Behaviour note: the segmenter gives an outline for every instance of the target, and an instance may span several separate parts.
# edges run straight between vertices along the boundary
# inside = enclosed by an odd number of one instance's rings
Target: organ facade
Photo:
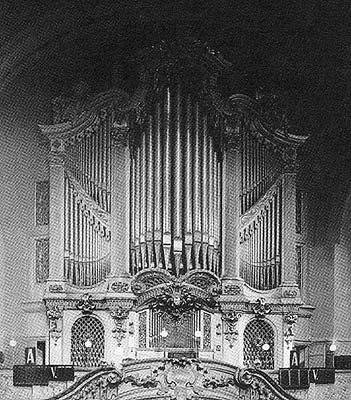
[[[185,43],[174,42],[151,47],[137,55],[134,61],[139,71],[138,85],[132,94],[115,87],[103,93],[91,95],[81,83],[71,97],[61,96],[53,102],[53,124],[39,126],[50,142],[49,223],[48,269],[44,299],[48,328],[47,354],[50,364],[70,364],[83,367],[98,367],[102,359],[120,365],[123,359],[140,359],[160,357],[196,357],[227,362],[240,367],[259,367],[268,371],[289,366],[290,352],[309,331],[310,310],[303,302],[299,277],[306,258],[300,256],[303,249],[304,210],[296,187],[297,151],[307,138],[289,133],[283,116],[272,113],[268,119],[263,97],[259,92],[255,99],[238,93],[225,97],[218,81],[231,66],[220,54],[195,41]]]

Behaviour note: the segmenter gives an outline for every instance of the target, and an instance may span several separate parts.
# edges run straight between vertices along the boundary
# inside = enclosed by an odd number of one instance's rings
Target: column
[[[115,138],[112,143],[111,150],[111,228],[111,278],[125,278],[129,277],[128,271],[129,269],[129,216],[129,177],[130,173],[129,168],[130,162],[128,145],[127,147],[119,138]]]
[[[65,227],[64,212],[64,144],[63,140],[52,139],[51,143],[50,162],[50,191],[49,232],[49,280],[48,278],[49,291],[55,291],[59,292],[63,291],[62,283],[64,280],[64,231]],[[54,289],[52,282],[57,282],[55,285],[56,289]]]
[[[295,172],[283,173],[282,180],[282,216],[281,214],[282,222],[282,252],[281,256],[282,268],[282,282],[283,286],[297,286],[296,281],[296,205],[296,176]]]
[[[231,278],[240,279],[240,241],[239,237],[240,229],[240,196],[241,174],[241,157],[239,149],[239,145],[235,148],[231,148],[226,151],[224,155],[223,165],[224,167],[223,175],[224,193],[224,233],[223,231],[224,237],[224,278]]]

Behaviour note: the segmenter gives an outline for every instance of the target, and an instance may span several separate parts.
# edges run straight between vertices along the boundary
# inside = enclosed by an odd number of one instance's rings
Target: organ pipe
[[[131,253],[142,252],[142,261],[139,270],[152,267],[167,269],[178,275],[196,268],[204,269],[219,273],[219,257],[221,209],[220,204],[221,191],[220,150],[215,143],[216,130],[210,129],[206,111],[198,99],[180,84],[164,88],[161,95],[149,111],[148,120],[154,122],[148,124],[141,140],[141,144],[131,155],[131,164],[136,166],[132,184],[133,188],[138,187],[141,204],[134,203],[133,211],[134,219],[138,218],[142,222],[139,229],[134,225],[134,231],[131,235]],[[142,244],[144,240],[141,228],[146,217],[147,231],[152,233],[147,240],[147,249],[148,257],[144,257]],[[146,196],[146,209],[142,206]],[[134,198],[138,198],[138,193],[133,193]],[[136,268],[131,268],[132,273],[136,273]],[[139,240],[141,250],[137,249]],[[156,256],[150,257],[149,251]],[[138,168],[139,158],[141,163]]]
[[[259,138],[255,137],[251,130],[247,128],[243,135],[243,144],[241,148],[242,167],[241,184],[241,192],[240,196],[241,200],[241,210],[242,214],[248,211],[254,204],[258,202],[265,193],[274,183],[282,172],[283,161],[280,155],[272,149]]]
[[[261,209],[246,227],[242,229],[241,236],[241,249],[240,274],[251,287],[261,290],[268,290],[277,287],[281,282],[281,241],[282,227],[281,208],[282,200],[281,181],[278,181],[273,188],[272,194],[263,204]]]
[[[220,253],[221,245],[222,195],[223,179],[222,175],[221,132],[215,127],[204,103],[181,82],[161,89],[153,103],[147,108],[144,126],[140,133],[140,140],[133,145],[130,163],[130,271],[133,275],[146,268],[160,268],[169,270],[178,275],[194,269],[203,269],[211,271],[220,276],[221,272]],[[87,286],[95,284],[104,279],[109,269],[109,227],[90,206],[94,202],[102,216],[109,214],[111,205],[111,133],[113,129],[113,113],[110,109],[104,115],[99,124],[70,145],[67,151],[65,186],[65,272],[68,280],[73,284]],[[245,124],[240,148],[241,176],[240,192],[241,213],[244,217],[250,211],[255,213],[248,226],[242,227],[241,274],[250,286],[264,290],[275,287],[281,280],[281,248],[282,204],[279,178],[283,163],[280,155],[254,130],[253,125]],[[90,204],[85,195],[91,199]]]
[[[65,225],[64,230],[64,269],[66,278],[70,284],[80,286],[92,286],[102,281],[107,275],[110,269],[110,258],[109,227],[96,216],[91,204],[95,203],[100,209],[102,214],[108,215],[110,208],[110,139],[110,133],[106,126],[112,120],[112,114],[108,113],[106,119],[101,120],[96,130],[86,131],[78,140],[73,139],[66,153],[67,158],[65,163],[66,173],[65,177],[64,204]]]

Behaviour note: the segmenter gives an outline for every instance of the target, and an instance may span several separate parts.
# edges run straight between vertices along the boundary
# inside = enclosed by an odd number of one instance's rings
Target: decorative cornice
[[[301,314],[299,310],[302,305],[301,301],[293,304],[287,304],[283,302],[279,299],[271,299],[268,304],[264,299],[258,299],[253,302],[249,300],[229,300],[223,296],[218,300],[219,304],[219,308],[223,315],[233,313],[240,315],[243,314],[254,314],[259,318],[270,315],[282,315],[284,316],[288,314],[300,315]]]
[[[52,125],[38,125],[42,132],[51,140],[56,138],[60,138],[66,142],[74,140],[85,135],[89,135],[97,129],[100,123],[104,109],[109,108],[111,111],[116,110],[126,111],[133,108],[134,103],[127,93],[118,89],[114,89],[96,95],[90,99],[85,99],[84,104],[80,103],[77,98],[64,98],[64,96],[60,96],[54,101],[62,103],[61,118],[58,114],[55,119],[56,123]],[[68,115],[65,117],[65,107],[75,107],[75,111],[74,115]],[[65,118],[66,120],[61,120]]]
[[[131,310],[134,305],[135,300],[133,296],[126,298],[102,298],[98,297],[94,298],[89,294],[90,297],[89,302],[92,303],[94,308],[90,310],[95,312],[100,311],[107,311],[116,310],[120,308],[125,309]],[[58,307],[61,311],[68,310],[75,310],[79,309],[78,304],[83,310],[84,300],[88,295],[87,293],[84,298],[80,297],[68,299],[67,298],[47,299],[44,300],[47,309],[52,309]]]
[[[299,136],[291,133],[282,127],[275,129],[269,126],[262,115],[259,103],[248,96],[240,94],[235,94],[229,97],[229,107],[222,111],[226,118],[227,124],[232,125],[233,128],[239,127],[238,124],[241,115],[251,121],[253,129],[251,130],[254,135],[261,140],[272,146],[283,154],[283,159],[285,156],[285,161],[289,161],[292,156],[295,160],[296,154],[296,149],[306,141],[308,137],[306,136]]]

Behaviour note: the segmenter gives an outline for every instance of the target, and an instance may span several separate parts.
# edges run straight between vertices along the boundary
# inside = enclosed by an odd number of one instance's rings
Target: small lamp
[[[196,354],[197,352],[196,356],[199,357],[199,355],[200,341],[202,336],[202,332],[200,330],[196,330],[194,334],[195,338],[196,346]]]
[[[200,330],[196,330],[195,333],[195,338],[200,339],[202,336],[202,332]]]
[[[14,366],[15,362],[15,348],[17,345],[17,341],[13,339],[9,341],[10,348],[11,346],[12,348],[12,363]]]
[[[262,350],[267,351],[270,349],[270,345],[268,343],[264,343],[262,346]]]
[[[89,338],[85,341],[85,342],[84,344],[87,349],[90,349],[91,348],[93,343],[92,342]]]
[[[163,329],[160,333],[160,337],[161,336],[163,340],[164,352],[164,358],[166,358],[166,339],[168,335],[168,331],[164,328]]]
[[[336,346],[333,342],[330,346],[329,350],[332,352],[335,352],[336,350]]]
[[[160,335],[164,340],[166,339],[168,335],[168,331],[164,328],[163,329],[160,333]]]

